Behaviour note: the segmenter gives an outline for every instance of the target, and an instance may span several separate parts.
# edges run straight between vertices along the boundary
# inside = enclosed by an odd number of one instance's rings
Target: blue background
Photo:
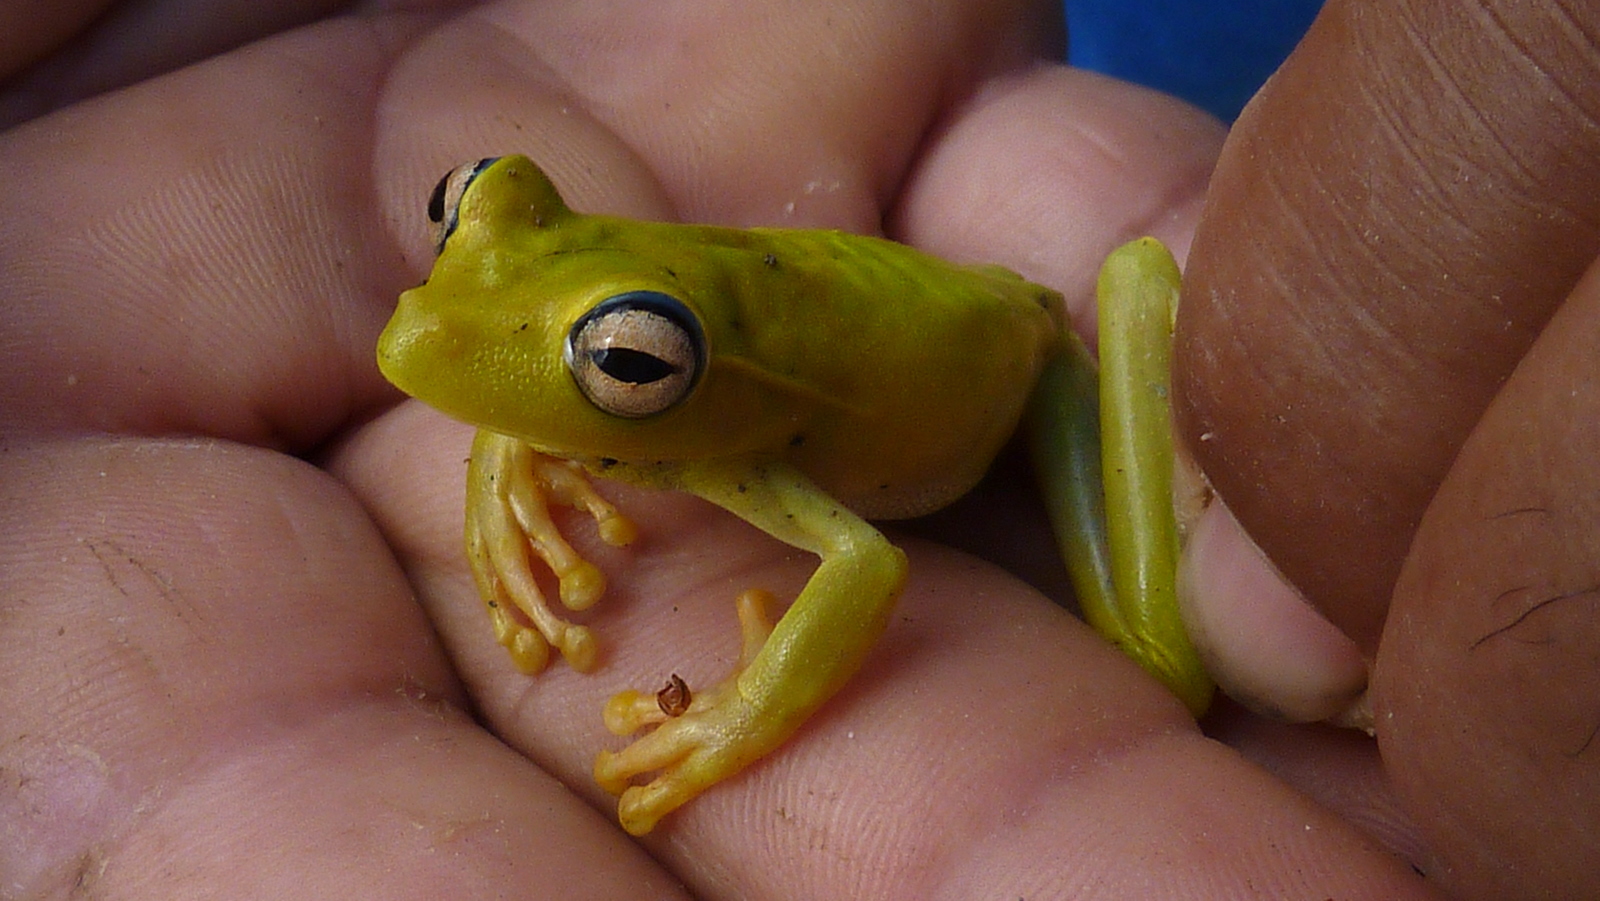
[[[1069,36],[1068,63],[1176,94],[1231,123],[1245,102],[1288,54],[1320,8],[1321,0],[1064,0]]]

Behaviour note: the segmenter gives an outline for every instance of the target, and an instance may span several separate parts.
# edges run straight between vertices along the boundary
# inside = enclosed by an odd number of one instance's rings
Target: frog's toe
[[[567,624],[559,638],[558,644],[563,657],[571,668],[580,673],[588,673],[594,671],[598,662],[599,645],[590,629],[582,626]]]
[[[698,750],[694,744],[674,739],[659,730],[617,752],[602,752],[597,756],[594,768],[595,781],[606,791],[619,797],[618,817],[626,831],[634,835],[642,835],[650,831],[663,816],[690,800],[719,778],[705,778],[702,767],[689,766]],[[644,785],[634,785],[632,780],[641,773],[661,771],[655,779]]]
[[[580,558],[575,558],[570,565],[558,571],[560,597],[563,605],[570,610],[585,610],[597,602],[604,593],[606,586],[605,576],[598,567]]]
[[[618,818],[625,831],[632,835],[641,836],[651,831],[661,818],[692,799],[702,791],[703,787],[691,786],[681,780],[664,777],[644,786],[632,786],[624,791],[618,800]]]
[[[736,610],[741,632],[741,655],[736,670],[741,671],[750,665],[765,644],[773,629],[773,625],[765,611],[777,600],[772,593],[763,589],[751,588],[741,593],[736,600]]]
[[[597,517],[598,532],[602,540],[607,544],[614,547],[624,547],[630,545],[636,540],[638,533],[637,527],[630,519],[613,509],[607,516]]]
[[[552,645],[559,650],[562,656],[574,670],[587,673],[596,669],[599,653],[598,643],[590,629],[561,620],[550,612],[535,591],[519,604],[532,622],[530,626],[517,619],[506,602],[497,600],[487,604],[497,640],[508,652],[518,670],[528,675],[539,674],[548,664]]]
[[[696,726],[673,734],[669,724],[617,753],[603,752],[597,757],[594,770],[596,781],[607,791],[618,796],[618,817],[625,830],[635,836],[650,832],[660,819],[738,771],[761,753],[742,754],[740,742],[723,743]],[[646,772],[658,772],[657,777],[645,784],[632,784],[634,778]]]
[[[527,675],[536,675],[548,665],[550,653],[550,644],[540,632],[521,624],[499,601],[487,604],[498,643],[506,649],[518,670]]]
[[[499,642],[508,652],[518,670],[527,675],[536,675],[548,666],[552,644],[558,649],[570,667],[576,671],[586,673],[594,671],[598,662],[599,646],[590,629],[556,620],[551,627],[551,634],[546,635],[539,629],[526,627],[508,617],[496,620],[496,631]]]
[[[526,675],[537,675],[548,665],[550,654],[550,644],[537,631],[524,627],[517,627],[501,640],[518,670]]]
[[[656,696],[633,690],[626,690],[613,695],[604,706],[603,715],[605,726],[613,735],[624,736],[630,735],[647,726],[660,724],[669,718]]]

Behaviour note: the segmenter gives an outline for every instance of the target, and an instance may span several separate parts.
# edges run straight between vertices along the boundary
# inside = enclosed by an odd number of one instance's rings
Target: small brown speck
[[[663,713],[669,717],[678,717],[687,712],[692,702],[692,696],[689,688],[684,680],[678,675],[674,673],[670,677],[666,686],[657,693],[656,698],[659,706]]]

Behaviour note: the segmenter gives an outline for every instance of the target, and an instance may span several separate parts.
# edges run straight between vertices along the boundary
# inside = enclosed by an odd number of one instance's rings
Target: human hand
[[[1600,572],[1600,505],[1592,501],[1600,437],[1593,349],[1600,337],[1600,285],[1590,268],[1596,256],[1600,90],[1599,18],[1590,4],[1407,2],[1375,5],[1331,0],[1302,47],[1240,120],[1223,155],[1190,261],[1176,349],[1175,401],[1181,427],[1220,495],[1280,569],[1339,631],[1314,625],[1290,593],[1266,588],[1251,596],[1237,586],[1271,582],[1242,574],[1243,540],[1224,516],[1209,525],[1217,541],[1191,561],[1194,608],[1225,681],[1281,708],[1338,701],[1372,670],[1371,704],[1386,770],[1425,838],[1427,875],[1471,898],[1592,897],[1600,867],[1599,670],[1593,665],[1600,638],[1592,608]],[[1323,661],[1308,682],[1305,660]]]
[[[914,578],[887,636],[862,674],[779,753],[676,813],[642,846],[623,836],[588,771],[605,735],[600,705],[617,687],[721,672],[737,652],[732,595],[750,584],[793,590],[812,562],[690,499],[605,487],[643,529],[637,548],[618,553],[573,536],[613,577],[589,622],[606,644],[600,673],[519,675],[493,640],[461,557],[460,517],[467,430],[397,396],[376,374],[372,344],[397,295],[429,267],[422,206],[433,180],[456,162],[505,151],[532,153],[579,208],[701,221],[877,227],[950,257],[1006,263],[1085,302],[1099,258],[1120,239],[1150,230],[1181,248],[1221,132],[1213,123],[1152,94],[1037,62],[1055,47],[1049,7],[969,2],[913,12],[901,4],[609,4],[572,2],[330,16],[321,7],[215,7],[205,23],[158,4],[114,7],[98,29],[62,45],[82,10],[7,8],[12,68],[34,47],[47,59],[9,87],[0,156],[11,187],[0,223],[4,445],[0,729],[0,882],[13,894],[430,897],[487,894],[748,898],[1204,893],[1237,898],[1249,884],[1304,897],[1428,897],[1413,875],[1350,824],[1198,733],[1175,701],[1055,606],[997,570],[926,542],[909,542]],[[1318,759],[1366,772],[1347,740],[1324,734]]]

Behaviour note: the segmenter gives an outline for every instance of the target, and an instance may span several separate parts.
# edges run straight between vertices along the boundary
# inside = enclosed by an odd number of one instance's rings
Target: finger
[[[1600,149],[1600,59],[1582,23],[1591,16],[1585,4],[1455,3],[1424,0],[1376,5],[1335,0],[1326,6],[1305,42],[1241,119],[1219,166],[1188,275],[1175,352],[1175,406],[1180,426],[1221,496],[1284,574],[1370,655],[1410,536],[1446,467],[1492,394],[1594,254],[1600,230],[1592,199],[1600,195],[1600,171],[1590,163]]]
[[[151,433],[194,433],[302,449],[321,441],[355,411],[388,395],[371,356],[390,298],[411,279],[374,211],[365,159],[367,128],[351,106],[368,105],[385,69],[394,29],[343,26],[302,32],[34,122],[6,133],[0,144],[10,176],[28,189],[9,192],[0,226],[0,292],[7,297],[7,315],[0,325],[11,359],[0,406],[12,424]]]
[[[705,861],[717,861],[717,886],[741,897],[788,897],[800,887],[816,897],[852,897],[912,889],[919,895],[990,893],[1023,896],[1065,894],[1088,881],[1112,895],[1134,893],[1140,885],[1200,886],[1226,898],[1269,880],[1308,896],[1424,897],[1412,873],[1351,827],[1198,735],[1182,706],[1131,663],[1055,606],[973,560],[912,542],[912,580],[883,639],[853,681],[777,752],[711,789],[661,822],[647,840],[658,858],[701,890]],[[816,562],[694,498],[597,483],[639,527],[638,540],[624,551],[606,546],[581,514],[562,518],[575,546],[606,569],[609,591],[585,617],[601,643],[601,667],[586,676],[557,663],[534,679],[521,675],[495,639],[458,555],[424,552],[460,534],[459,488],[416,496],[374,489],[386,468],[396,484],[428,482],[439,469],[460,468],[469,435],[460,427],[419,431],[412,416],[443,424],[439,415],[411,403],[362,430],[336,468],[359,489],[411,567],[408,571],[487,723],[607,817],[616,804],[588,776],[597,751],[625,744],[605,731],[602,716],[608,697],[628,688],[652,693],[676,674],[696,690],[721,680],[742,652],[735,606],[740,592],[755,585],[792,599]],[[806,853],[818,842],[853,849],[846,857]],[[1196,850],[1152,856],[1137,851],[1151,847]]]
[[[873,233],[924,138],[950,106],[993,72],[1026,64],[1060,45],[1059,6],[1035,0],[979,3],[945,0],[931,9],[888,3],[833,2],[631,4],[625,14],[579,2],[496,5],[450,25],[410,53],[397,74],[399,96],[438,98],[434,104],[399,105],[389,123],[418,140],[474,146],[468,157],[521,150],[540,163],[578,210],[642,215],[640,208],[612,205],[621,193],[606,184],[612,173],[646,161],[677,219],[738,225],[823,226]],[[530,85],[547,86],[551,125],[570,132],[573,120],[588,120],[628,149],[599,154],[549,138],[532,125],[526,101],[517,96]]]
[[[1180,563],[1178,589],[1184,623],[1209,672],[1226,694],[1256,711],[1285,722],[1315,722],[1352,714],[1367,684],[1367,664],[1352,641],[1308,605],[1283,580],[1233,518],[1225,504],[1217,500],[1209,506],[1191,530]]]
[[[8,127],[73,103],[167,73],[336,11],[340,5],[330,0],[296,0],[265,5],[244,0],[223,0],[198,7],[183,0],[119,4],[100,0],[76,0],[70,3],[9,3],[0,10],[0,75],[16,74],[0,92],[0,127]]]
[[[1185,249],[1224,131],[1216,120],[1166,95],[1066,67],[1043,66],[993,82],[958,112],[918,162],[891,218],[892,236],[959,261],[1002,264],[1064,292],[1077,329],[1093,347],[1095,331],[1093,305],[1095,280],[1105,256],[1124,241],[1150,233],[1180,252]]]
[[[48,53],[110,5],[113,0],[75,0],[72,2],[36,3],[10,3],[0,6],[0,80],[6,80]]]
[[[1302,793],[1351,822],[1402,861],[1417,862],[1426,860],[1426,843],[1413,818],[1405,810],[1383,770],[1383,762],[1374,742],[1359,732],[1319,725],[1287,724],[1254,715],[1224,700],[1205,719],[1207,735],[1225,744]]]
[[[854,682],[777,756],[680,812],[669,853],[737,859],[734,872],[749,894],[794,875],[795,842],[819,831],[860,853],[848,861],[827,861],[810,876],[820,896],[862,890],[859,857],[883,861],[880,879],[903,885],[917,873],[929,873],[919,894],[971,894],[980,886],[1002,896],[1035,897],[1069,893],[1069,885],[1095,884],[1111,897],[1137,894],[1153,885],[1204,886],[1221,898],[1243,893],[1253,880],[1283,879],[1310,897],[1341,896],[1362,883],[1402,897],[1421,890],[1412,874],[1326,814],[1291,798],[1290,792],[1182,726],[1183,709],[1129,663],[1076,622],[1028,594],[1019,595],[965,562],[911,546],[913,579],[883,642]],[[1193,848],[1191,830],[1205,830],[1205,846],[1228,850],[1156,859],[1132,853],[1136,847]],[[1316,836],[1309,847],[1287,842],[1276,855],[1252,851],[1304,832],[1309,821]],[[719,645],[732,646],[732,625],[725,623]]]
[[[1114,895],[1153,885],[1207,885],[1222,898],[1275,878],[1317,897],[1373,890],[1382,897],[1423,897],[1419,880],[1349,827],[1196,734],[1181,706],[1116,652],[1054,606],[964,558],[911,545],[913,577],[887,633],[861,672],[781,750],[700,796],[657,826],[646,843],[694,888],[703,861],[720,860],[718,880],[742,897],[786,896],[801,886],[820,897],[869,894],[914,884],[920,894],[966,894],[980,886],[1007,896],[1051,895],[1087,881]],[[630,491],[616,497],[642,529],[631,564],[617,571],[591,622],[605,644],[604,666],[590,677],[555,669],[521,685],[480,615],[461,636],[489,653],[479,707],[501,733],[603,811],[614,802],[582,777],[597,747],[617,748],[620,740],[602,737],[600,713],[609,694],[627,688],[652,690],[677,673],[693,687],[713,684],[739,656],[736,593],[755,584],[792,598],[815,562],[757,534],[735,518],[697,503]],[[1204,846],[1226,852],[1143,856],[1136,848],[1190,848],[1201,831]],[[804,854],[818,840],[854,849],[848,859]]]
[[[563,880],[567,896],[618,897],[663,880],[657,868],[563,789],[472,722],[463,693],[382,540],[359,505],[326,475],[286,456],[222,442],[94,438],[32,441],[8,436],[5,477],[0,483],[0,667],[7,689],[0,693],[0,765],[8,775],[0,790],[7,837],[0,850],[9,891],[42,898],[93,889],[123,898],[171,898],[174,880],[209,895],[438,898],[464,886]]]
[[[1600,591],[1600,483],[1593,463],[1600,454],[1600,379],[1594,368],[1594,348],[1600,345],[1600,273],[1592,269],[1512,375],[1462,449],[1425,516],[1400,580],[1373,679],[1380,743],[1397,788],[1429,834],[1434,855],[1429,874],[1473,897],[1581,897],[1592,893],[1600,861],[1600,778],[1593,763],[1600,757],[1600,621],[1595,614]]]

